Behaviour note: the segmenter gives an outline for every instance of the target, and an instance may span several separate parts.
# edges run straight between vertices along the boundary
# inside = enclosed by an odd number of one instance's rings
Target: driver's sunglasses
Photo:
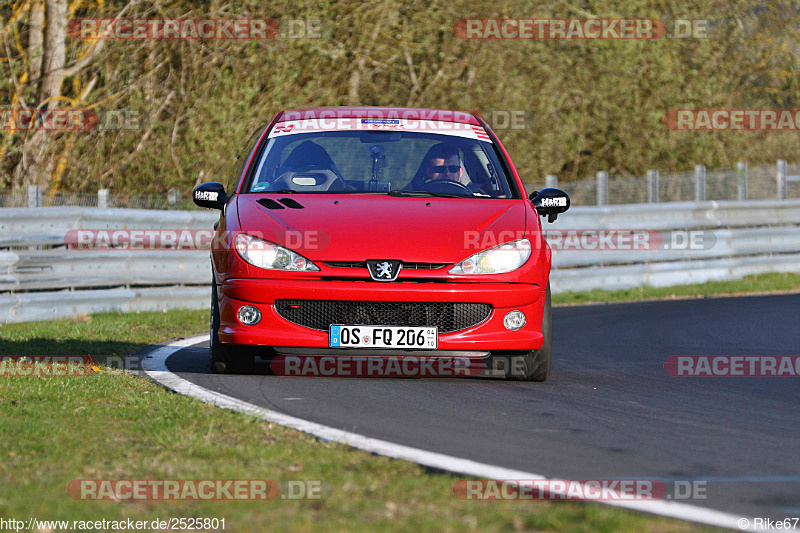
[[[432,167],[433,173],[444,173],[445,171],[449,171],[449,173],[456,173],[461,169],[461,165],[437,165]]]

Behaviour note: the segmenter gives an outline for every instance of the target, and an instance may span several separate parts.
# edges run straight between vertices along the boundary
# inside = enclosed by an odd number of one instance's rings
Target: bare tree
[[[44,49],[43,44],[44,10],[44,4],[43,0],[32,0],[30,11],[30,18],[28,42],[29,82],[32,87],[36,89],[42,74],[42,66]]]
[[[61,87],[64,80],[65,54],[66,50],[67,0],[46,0],[46,24],[44,42],[44,80],[42,88],[42,95],[49,106],[56,107],[58,103],[54,99],[61,95]]]

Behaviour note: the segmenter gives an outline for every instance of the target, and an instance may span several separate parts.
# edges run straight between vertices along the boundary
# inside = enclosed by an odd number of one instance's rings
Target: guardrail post
[[[604,171],[598,171],[596,176],[597,178],[597,205],[608,205],[608,172]]]
[[[748,200],[748,166],[746,162],[738,162],[737,165],[738,189],[738,200]]]
[[[787,164],[785,160],[779,159],[777,162],[777,200],[785,200],[787,193]]]
[[[706,169],[704,165],[695,165],[695,201],[700,202],[705,201],[706,197]]]
[[[97,195],[98,193],[98,208],[108,208],[109,200],[109,189],[99,189]]]
[[[179,191],[176,189],[170,189],[167,196],[168,202],[171,209],[175,208],[179,200]]]
[[[648,170],[647,173],[648,199],[648,203],[659,203],[659,174],[658,170]]]
[[[28,188],[28,207],[42,207],[42,197],[41,186],[37,185],[30,185]]]
[[[550,188],[557,188],[558,186],[558,179],[556,175],[546,175],[545,178],[545,187]]]

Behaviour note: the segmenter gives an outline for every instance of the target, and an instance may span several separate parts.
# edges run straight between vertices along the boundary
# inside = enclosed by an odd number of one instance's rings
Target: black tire
[[[210,325],[210,370],[216,374],[228,374],[251,373],[254,369],[254,356],[247,347],[234,345],[227,345],[220,342],[218,336],[218,332],[220,325],[220,318],[215,279],[212,281],[212,291]]]
[[[514,380],[542,382],[547,380],[550,374],[552,355],[552,334],[551,295],[550,286],[548,281],[542,323],[542,330],[544,337],[544,342],[541,349],[528,351],[520,355],[515,355],[508,358],[510,363],[506,369],[506,379]]]

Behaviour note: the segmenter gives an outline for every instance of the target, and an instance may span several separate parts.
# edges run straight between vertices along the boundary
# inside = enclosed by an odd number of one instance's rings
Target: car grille
[[[295,300],[286,299],[274,301],[277,314],[289,321],[302,326],[318,330],[328,331],[331,324],[361,325],[422,326],[436,326],[441,333],[463,330],[478,324],[487,318],[492,310],[491,305],[482,303],[455,303],[344,301],[316,300]]]
[[[443,268],[449,264],[447,263],[432,263],[410,262],[402,262],[402,269],[409,270],[434,270]],[[362,268],[366,270],[367,266],[365,261],[327,261],[323,264],[335,268]]]

